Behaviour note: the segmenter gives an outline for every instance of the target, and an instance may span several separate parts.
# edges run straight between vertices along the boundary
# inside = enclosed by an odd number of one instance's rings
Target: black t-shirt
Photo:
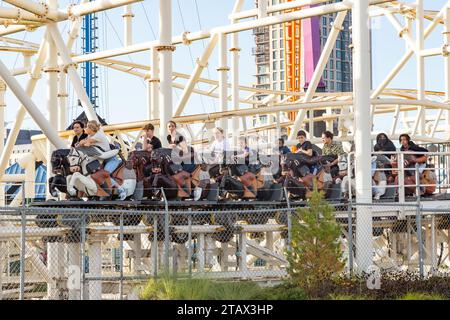
[[[147,138],[147,143],[151,145],[152,145],[152,149],[155,150],[161,148],[162,148],[162,144],[160,140],[160,139],[155,136],[154,136],[150,139]]]
[[[85,139],[89,137],[88,136],[87,134],[83,132],[80,136],[81,137],[75,136],[72,141],[71,147],[75,147],[76,144],[80,142],[80,141]]]
[[[297,147],[298,150],[301,149],[305,151],[313,149],[313,146],[311,142],[310,141],[306,141],[302,144],[298,143],[296,147]],[[314,155],[314,152],[313,153]]]

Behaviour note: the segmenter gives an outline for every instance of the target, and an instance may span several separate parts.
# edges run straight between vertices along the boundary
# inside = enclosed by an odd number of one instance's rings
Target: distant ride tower
[[[97,84],[98,76],[97,72],[98,70],[98,66],[90,61],[87,61],[82,64],[82,73],[83,85],[95,111],[98,113],[97,108],[99,107],[98,102],[98,82]],[[91,53],[95,52],[98,48],[97,41],[98,43],[98,38],[97,34],[98,26],[97,22],[98,20],[97,14],[92,14],[84,15],[83,20],[82,29],[83,33],[82,38],[82,50],[83,54]]]

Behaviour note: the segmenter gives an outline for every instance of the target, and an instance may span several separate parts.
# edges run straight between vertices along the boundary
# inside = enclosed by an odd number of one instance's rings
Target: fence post
[[[290,251],[291,249],[291,209],[289,197],[287,189],[285,187],[283,188],[286,200],[288,212],[287,210],[287,219],[288,237],[288,241],[287,250]]]
[[[24,300],[25,280],[25,255],[26,227],[26,214],[24,209],[22,207],[21,214],[21,240],[20,261],[20,289],[19,298],[20,300]],[[1,270],[0,270],[1,273],[3,271]]]
[[[349,269],[349,273],[350,277],[353,276],[353,232],[352,213],[352,203],[350,199],[350,202],[348,206],[348,241]]]
[[[404,203],[405,201],[405,188],[404,161],[404,154],[399,152],[398,157],[397,163],[398,175],[398,193],[399,203]],[[404,207],[401,207],[401,210],[402,218],[404,218]]]
[[[85,296],[86,276],[86,252],[85,248],[86,244],[86,216],[83,212],[81,215],[81,269],[81,273],[82,275],[81,280],[82,282],[80,288],[80,294],[81,300],[85,300]]]
[[[153,240],[152,245],[153,265],[153,271],[154,277],[156,280],[158,273],[158,253],[159,255],[158,249],[159,245],[158,244],[158,216],[155,212],[153,224]]]
[[[423,278],[424,276],[424,259],[423,252],[422,229],[422,225],[421,208],[421,204],[420,193],[421,195],[420,187],[420,183],[419,166],[416,162],[415,167],[415,171],[416,189],[417,205],[416,214],[417,236],[418,240],[419,258],[419,267],[420,277]]]
[[[124,242],[123,244],[124,238],[123,240],[124,234],[124,227],[123,214],[121,211],[120,216],[120,232],[119,236],[120,242],[120,251],[119,249],[120,255],[120,260],[119,264],[120,268],[119,290],[119,299],[123,301],[123,258]]]
[[[188,267],[189,277],[192,277],[192,215],[193,214],[189,213],[188,220]]]
[[[165,272],[169,272],[169,266],[170,262],[169,255],[170,250],[169,231],[169,225],[170,221],[169,216],[169,212],[167,199],[163,188],[161,188],[161,192],[163,196],[165,207],[164,231],[164,252],[164,264]]]

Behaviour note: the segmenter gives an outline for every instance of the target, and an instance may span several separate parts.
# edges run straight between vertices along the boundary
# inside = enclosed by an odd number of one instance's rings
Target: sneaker
[[[197,201],[201,198],[202,192],[202,188],[196,187],[193,192],[194,196],[194,200]]]
[[[124,188],[123,187],[119,187],[118,189],[119,195],[119,200],[124,201],[127,196],[127,194]]]

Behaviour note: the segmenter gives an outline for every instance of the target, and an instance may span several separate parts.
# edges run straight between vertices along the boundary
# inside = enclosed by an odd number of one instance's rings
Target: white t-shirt
[[[230,146],[227,139],[223,139],[222,141],[214,140],[210,147],[210,151],[215,153],[216,156],[223,153],[223,151],[228,151],[230,150]]]
[[[106,135],[103,131],[99,131],[93,135],[92,135],[88,137],[96,140],[96,141],[93,145],[97,146],[101,148],[105,151],[110,151],[111,149],[109,143],[109,141]]]

